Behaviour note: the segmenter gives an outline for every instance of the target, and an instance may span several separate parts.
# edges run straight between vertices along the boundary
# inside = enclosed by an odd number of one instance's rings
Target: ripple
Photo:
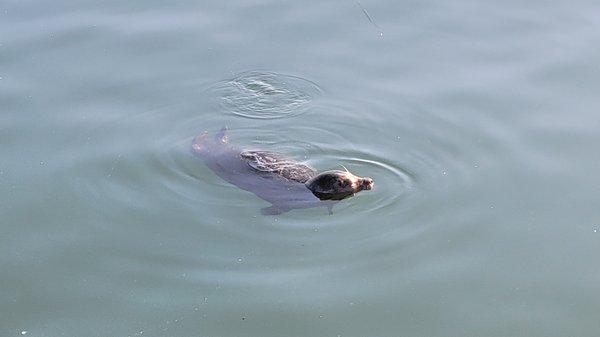
[[[89,133],[94,149],[82,148],[80,178],[70,180],[72,190],[81,195],[82,202],[93,206],[108,222],[121,223],[123,218],[136,219],[128,224],[130,231],[148,230],[144,227],[153,224],[153,231],[174,241],[184,240],[190,248],[200,244],[206,247],[201,258],[191,253],[171,257],[180,268],[197,267],[203,273],[187,270],[192,282],[221,282],[225,279],[242,284],[267,283],[274,279],[284,280],[290,275],[313,277],[337,270],[339,264],[346,263],[348,270],[365,267],[376,257],[382,257],[418,236],[439,228],[440,219],[432,218],[456,188],[467,186],[469,175],[464,144],[466,139],[474,138],[458,124],[436,117],[435,111],[392,107],[374,103],[364,110],[352,101],[330,99],[319,101],[319,117],[296,124],[282,117],[298,114],[298,109],[271,118],[261,114],[250,119],[226,118],[220,113],[198,113],[198,107],[206,106],[211,101],[196,101],[191,97],[180,103],[133,114]],[[281,153],[322,171],[347,167],[353,174],[374,178],[374,190],[361,192],[334,205],[332,217],[324,208],[294,210],[278,216],[261,216],[259,209],[268,205],[265,201],[222,180],[190,152],[191,138],[204,131],[213,134],[225,125],[230,127],[229,138],[231,143],[242,148],[257,148]],[[286,76],[252,72],[216,85],[211,93],[229,93],[255,91],[266,97],[283,95],[290,82]],[[391,115],[394,110],[395,119],[380,120],[370,111]],[[276,82],[255,83],[248,79],[263,76]],[[292,250],[285,254],[270,254],[277,246]],[[232,262],[237,270],[222,269]],[[237,251],[240,242],[244,243],[245,251]],[[289,261],[301,255],[302,259],[293,264]],[[277,81],[287,83],[284,91]],[[349,264],[348,254],[356,254]],[[262,266],[268,266],[268,271],[259,271]],[[313,94],[305,104],[310,105]]]
[[[240,74],[232,79],[220,82],[207,89],[224,113],[254,119],[273,119],[297,116],[307,111],[310,107],[313,100],[320,95],[321,90],[317,84],[301,77],[268,72],[251,71]]]
[[[382,182],[377,184],[378,190],[373,198],[370,198],[370,203],[364,206],[367,211],[372,212],[387,208],[391,208],[397,205],[402,197],[414,189],[415,177],[412,173],[396,164],[395,163],[387,162],[382,158],[370,158],[366,156],[361,157],[341,158],[339,159],[352,164],[346,166],[352,171],[355,166],[357,170],[368,172],[374,179],[378,179]]]
[[[237,128],[230,130],[229,138],[231,143],[242,148],[255,148],[282,153],[300,162],[308,164],[320,171],[339,168],[343,165],[357,175],[372,177],[375,181],[375,189],[359,193],[355,197],[344,200],[334,207],[337,217],[355,216],[360,213],[371,213],[382,209],[397,210],[405,209],[400,206],[402,198],[409,197],[417,182],[415,174],[392,159],[388,159],[373,153],[357,148],[341,134],[317,127],[307,127],[295,126],[283,132],[276,128],[264,130],[256,127]],[[163,167],[161,175],[170,170],[176,171],[165,180],[170,192],[192,203],[202,202],[217,206],[224,206],[230,204],[232,198],[245,200],[235,205],[249,214],[258,214],[258,208],[263,207],[264,202],[244,191],[238,189],[217,177],[198,159],[191,156],[186,148],[190,144],[189,139],[179,142],[157,158],[157,167]],[[296,210],[284,216],[295,219],[294,226],[313,226],[315,219],[322,219],[326,212],[320,209]],[[313,134],[325,135],[327,142],[319,141]],[[333,224],[338,221],[325,221]],[[171,179],[178,176],[178,180]]]

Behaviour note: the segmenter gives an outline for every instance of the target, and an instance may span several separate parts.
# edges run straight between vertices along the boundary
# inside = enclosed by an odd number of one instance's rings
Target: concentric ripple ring
[[[321,90],[316,83],[300,77],[269,72],[252,71],[243,73],[231,79],[219,82],[208,88],[209,94],[213,95],[213,99],[223,113],[236,115],[242,117],[254,119],[275,119],[296,116],[308,111],[314,99],[320,95]]]

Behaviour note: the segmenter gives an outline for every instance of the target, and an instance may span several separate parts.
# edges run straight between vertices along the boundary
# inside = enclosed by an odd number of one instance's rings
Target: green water
[[[168,1],[4,1],[0,5],[0,336],[117,336],[284,337],[509,336],[600,336],[600,11],[595,1],[347,1]],[[296,210],[273,217],[259,213],[268,203],[223,181],[189,152],[191,137],[206,130],[214,132],[228,125],[231,143],[282,152],[321,170],[346,167],[357,174],[374,178],[375,187],[335,206],[332,216],[320,208]]]

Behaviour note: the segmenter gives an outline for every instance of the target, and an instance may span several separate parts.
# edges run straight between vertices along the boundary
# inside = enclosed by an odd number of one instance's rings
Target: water
[[[600,46],[600,13],[595,2],[391,1],[236,1],[207,3],[191,1],[51,1],[7,1],[0,3],[0,336],[22,336],[597,336],[600,332],[600,206],[600,132]],[[204,130],[213,132],[225,125],[231,127],[230,142],[282,152],[322,170],[345,166],[356,174],[374,177],[375,187],[337,205],[330,217],[325,209],[296,210],[275,217],[259,214],[266,202],[221,180],[189,152],[190,139]]]

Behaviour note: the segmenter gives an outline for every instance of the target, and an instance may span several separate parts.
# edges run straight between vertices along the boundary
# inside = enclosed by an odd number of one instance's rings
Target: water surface
[[[440,1],[231,1],[227,2],[159,1],[7,1],[0,4],[0,333],[4,336],[443,336],[597,336],[600,331],[600,202],[600,113],[600,11],[593,1],[558,2]],[[215,132],[225,125],[231,129],[230,142],[282,152],[322,170],[346,167],[358,175],[374,177],[376,188],[339,203],[330,217],[324,208],[297,210],[277,216],[262,216],[266,202],[221,180],[189,152],[191,137],[205,130]]]

